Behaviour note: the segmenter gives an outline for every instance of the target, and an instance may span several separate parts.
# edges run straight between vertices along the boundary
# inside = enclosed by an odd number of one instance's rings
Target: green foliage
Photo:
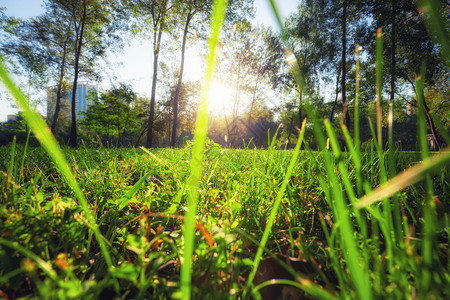
[[[427,17],[425,9],[419,10],[416,5],[415,1],[405,0],[397,1],[396,26],[396,67],[395,71],[397,80],[402,80],[410,85],[413,84],[414,80],[420,73],[420,65],[423,60],[427,61],[426,81],[430,83],[437,79],[439,75],[443,70],[442,68],[446,61],[439,59],[439,48],[442,43],[435,39],[433,35],[429,35],[426,26]],[[385,36],[385,46],[384,50],[385,62],[389,61],[388,57],[391,55],[392,40],[391,19],[391,1],[376,1],[368,8],[376,23],[376,28],[381,28]],[[445,14],[446,6],[446,1],[433,1],[436,9],[440,9],[440,13]],[[373,44],[374,40],[370,36],[365,44],[373,49]],[[386,63],[385,67],[387,71],[386,75],[392,73],[391,64]],[[442,24],[443,31],[445,31],[446,26]]]
[[[122,146],[133,144],[133,137],[137,134],[136,130],[141,122],[141,118],[144,114],[143,107],[139,105],[138,99],[136,95],[129,86],[123,84],[119,86],[99,95],[94,91],[89,94],[88,98],[92,103],[85,114],[83,119],[80,123],[88,128],[91,134],[95,135],[99,133],[101,140],[105,143],[113,143]]]
[[[26,123],[21,113],[19,113],[16,119],[11,121],[5,122],[0,125],[0,145],[6,145],[13,140],[14,135],[17,141],[21,143],[25,142],[27,134],[27,128]]]
[[[72,202],[73,193],[53,165],[50,159],[41,148],[30,148],[25,162],[23,180],[26,184],[20,187],[14,183],[20,181],[20,172],[9,181],[8,188],[1,191],[8,194],[1,206],[2,239],[24,246],[53,268],[59,279],[45,276],[40,282],[32,273],[40,274],[39,265],[29,274],[21,266],[27,254],[2,244],[3,258],[0,279],[10,274],[10,288],[0,285],[5,293],[11,293],[14,286],[19,288],[18,292],[23,296],[49,292],[62,295],[76,292],[77,297],[90,298],[114,290],[114,277],[119,281],[119,294],[132,297],[152,291],[155,296],[168,297],[178,289],[180,259],[182,216],[186,207],[185,195],[172,217],[164,215],[181,189],[188,175],[192,146],[179,150],[161,149],[152,151],[154,157],[139,150],[121,149],[65,149],[76,178],[96,215],[101,232],[111,245],[115,266],[110,272],[106,272],[97,243],[90,238],[90,229],[83,221],[81,208]],[[232,288],[237,295],[242,295],[246,282],[241,279],[249,270],[258,247],[257,241],[261,240],[265,226],[293,155],[292,151],[276,150],[228,150],[210,142],[205,153],[198,206],[198,224],[204,225],[204,232],[197,227],[195,235],[195,259],[193,265],[193,295],[209,295],[213,298],[226,297]],[[293,169],[266,245],[266,253],[281,252],[293,257],[301,254],[303,258],[312,257],[325,274],[318,272],[311,275],[322,284],[328,278],[327,289],[335,294],[344,286],[336,281],[331,253],[324,249],[328,244],[326,235],[338,229],[327,199],[329,187],[320,185],[320,176],[324,171],[323,159],[318,152],[307,150],[300,152]],[[421,232],[423,224],[419,220],[425,188],[421,183],[402,190],[401,195],[410,210],[405,209],[405,215],[416,232]],[[441,169],[441,173],[433,176],[435,195],[444,205],[439,213],[439,232],[446,237],[444,220],[448,205],[443,199],[448,191],[448,169]],[[370,151],[361,153],[361,162],[370,185],[374,187],[379,184],[378,172],[379,164]],[[399,253],[398,262],[420,260],[419,241],[411,238],[407,250],[413,254]],[[418,153],[398,153],[397,164],[399,171],[407,168],[420,158]],[[1,162],[0,170],[9,170],[11,147],[2,147],[0,151]],[[351,157],[343,154],[341,159],[349,168],[351,182],[356,180]],[[119,212],[118,207],[125,195],[135,192],[126,206]],[[383,250],[366,246],[368,254],[385,257]],[[372,273],[384,281],[386,263],[381,263],[379,273]],[[36,283],[32,290],[25,288],[26,276]],[[14,157],[22,157],[23,149],[16,147]],[[445,276],[440,265],[435,270],[436,276]],[[442,249],[435,253],[443,260],[446,252]],[[382,294],[388,297],[396,290],[386,289]],[[332,247],[339,256],[340,245],[332,243]],[[0,184],[4,188],[6,177],[2,172]],[[324,228],[320,224],[327,219],[332,222]],[[213,245],[208,244],[209,235],[215,240]],[[346,290],[342,297],[352,294],[351,290]]]

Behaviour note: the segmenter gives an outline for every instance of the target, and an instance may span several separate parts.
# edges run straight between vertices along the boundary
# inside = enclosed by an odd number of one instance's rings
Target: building
[[[80,82],[77,84],[76,97],[76,113],[78,119],[83,119],[83,115],[82,113],[86,112],[91,103],[87,98],[87,96],[90,90],[96,90],[95,86],[86,82]],[[69,88],[67,88],[63,91],[61,99],[61,109],[60,114],[63,115],[71,116],[72,90]],[[49,88],[47,92],[47,117],[52,118],[54,112],[56,100],[56,88]]]
[[[11,115],[7,115],[7,122],[12,122],[17,120],[18,119],[18,115],[13,114]]]
[[[86,112],[91,103],[91,101],[87,99],[88,92],[91,90],[95,90],[95,86],[87,83],[85,82],[81,82],[77,84],[76,99],[76,109],[77,117],[81,119],[84,117],[81,113],[82,112]],[[72,92],[69,92],[69,101],[71,105],[72,97]]]

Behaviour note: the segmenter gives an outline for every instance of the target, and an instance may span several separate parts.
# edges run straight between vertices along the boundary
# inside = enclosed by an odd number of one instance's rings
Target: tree
[[[231,122],[227,121],[229,116],[224,115],[227,126],[227,132],[230,145],[235,147],[243,128],[238,125],[239,118],[239,111],[245,100],[248,99],[250,106],[249,110],[251,110],[251,105],[256,101],[257,97],[254,85],[260,81],[260,77],[263,72],[263,61],[257,63],[258,57],[257,45],[260,41],[260,36],[254,33],[250,23],[245,21],[235,24],[232,30],[226,31],[226,37],[223,39],[221,53],[219,54],[216,74],[221,81],[226,83],[233,91],[233,99],[231,117]]]
[[[342,114],[345,124],[350,128],[350,120],[349,107],[352,100],[349,96],[348,85],[349,85],[348,74],[354,59],[347,54],[352,52],[361,36],[366,36],[369,30],[368,23],[368,13],[363,9],[366,1],[330,0],[306,0],[299,3],[297,12],[290,17],[286,23],[287,31],[291,40],[293,54],[296,58],[311,94],[320,94],[321,86],[328,83],[335,82],[335,95],[334,103],[331,107],[330,121],[334,118],[334,113],[338,105],[339,95],[342,103]],[[304,91],[298,91],[299,97],[305,94]],[[310,99],[318,99],[316,96]]]
[[[270,28],[256,28],[250,32],[248,39],[250,46],[251,57],[249,57],[254,79],[254,84],[249,91],[250,95],[250,107],[248,110],[248,114],[247,127],[249,131],[253,124],[262,117],[272,121],[272,116],[267,115],[268,110],[262,98],[262,92],[265,86],[266,86],[271,82],[273,74],[279,72],[280,66],[283,62],[280,59],[279,52],[270,50],[270,48],[273,44],[274,34]]]
[[[385,64],[386,71],[384,73],[390,75],[390,100],[394,99],[396,93],[399,98],[401,91],[405,94],[400,98],[408,98],[408,94],[415,93],[415,79],[420,73],[420,67],[423,61],[426,61],[426,70],[425,79],[426,85],[430,88],[438,84],[447,72],[444,62],[440,59],[439,54],[440,45],[435,43],[429,35],[424,22],[425,16],[423,11],[418,11],[414,0],[399,0],[395,1],[368,1],[368,10],[374,20],[374,25],[383,30],[385,39],[384,60],[391,59],[391,64]],[[431,111],[425,98],[424,103],[429,127],[435,141],[438,146],[441,142],[439,137],[437,129],[431,117]],[[374,44],[373,39],[367,38],[365,42],[369,49],[374,49]],[[444,12],[447,4],[445,0],[437,1],[440,5],[441,11]],[[391,114],[390,119],[396,119]],[[410,88],[408,92],[407,84]]]
[[[4,51],[16,57],[26,69],[32,67],[35,73],[39,72],[40,76],[46,79],[39,84],[44,87],[48,81],[56,86],[56,99],[54,109],[48,116],[52,115],[51,128],[52,132],[56,134],[57,127],[61,104],[61,98],[63,91],[67,88],[64,86],[66,76],[71,74],[69,70],[69,66],[74,67],[74,56],[69,55],[74,48],[71,47],[76,43],[74,33],[72,29],[74,22],[72,15],[73,11],[64,11],[62,5],[58,4],[58,1],[48,1],[46,4],[46,9],[43,15],[16,24],[10,32],[11,39],[1,47],[5,50]],[[98,34],[91,30],[87,36],[91,40],[86,42],[87,48],[83,53],[79,55],[78,67],[79,73],[90,77],[96,77],[94,69],[96,59],[104,53]],[[63,4],[68,5],[65,1]]]
[[[390,48],[391,56],[391,67],[390,90],[389,110],[388,121],[388,136],[390,151],[393,151],[394,144],[393,133],[394,110],[395,88],[395,79],[396,81],[395,72],[396,74],[395,66],[395,62],[396,54],[395,56],[396,48],[396,6],[397,0],[391,0],[391,50]],[[395,174],[391,174],[392,176]]]
[[[172,87],[169,100],[162,105],[166,108],[167,125],[167,145],[173,148],[180,144],[178,135],[180,131],[181,134],[190,138],[193,136],[193,132],[198,102],[199,102],[201,86],[200,81],[187,81],[182,83],[181,87],[179,91],[177,107],[178,106],[177,129],[174,129],[173,122],[175,122],[174,111],[174,103],[178,86],[178,84]],[[171,130],[175,130],[179,131],[175,136]]]
[[[69,50],[69,45],[72,41],[72,36],[70,32],[70,25],[69,20],[63,18],[51,8],[47,13],[42,16],[32,19],[24,25],[26,31],[29,32],[30,37],[45,58],[46,67],[48,70],[47,74],[50,74],[57,70],[58,76],[56,80],[57,84],[56,99],[51,127],[52,133],[56,135],[56,131],[61,105],[61,99],[63,92],[65,89],[64,85],[67,65],[67,58]],[[21,41],[26,41],[22,37]]]
[[[322,80],[329,81],[328,77],[335,71],[337,75],[342,68],[339,67],[338,54],[340,48],[335,44],[338,36],[336,31],[343,23],[339,21],[339,17],[336,13],[330,14],[331,11],[336,11],[339,9],[330,1],[311,1],[302,2],[298,7],[298,12],[290,17],[286,23],[286,29],[291,39],[292,49],[292,54],[296,59],[301,71],[310,90],[313,91],[317,88]],[[297,93],[299,98],[298,104],[299,122],[302,122],[302,98],[306,91],[300,91],[294,83],[295,79],[292,73],[289,78],[289,87],[297,89]]]
[[[178,94],[180,91],[184,70],[184,54],[190,27],[194,18],[200,18],[197,27],[200,31],[206,30],[205,22],[201,21],[205,19],[211,11],[211,0],[201,0],[175,1],[163,0],[159,1],[149,0],[125,0],[125,10],[134,17],[132,28],[134,34],[142,34],[151,33],[153,40],[153,70],[152,87],[149,116],[147,130],[147,138],[146,147],[152,147],[154,138],[153,132],[154,128],[156,103],[156,88],[158,76],[158,64],[161,52],[161,43],[163,33],[167,31],[172,32],[176,32],[177,25],[181,19],[183,23],[182,35],[180,71],[178,74]],[[233,0],[228,3],[227,12],[227,22],[241,18],[248,10],[248,3],[252,3],[252,0]],[[172,132],[176,135],[178,123],[178,105],[179,93],[172,105],[175,121],[172,125],[176,127]],[[202,34],[197,35],[202,39]],[[176,140],[175,136],[172,140]]]
[[[37,84],[46,84],[47,56],[38,48],[33,34],[27,28],[27,24],[24,20],[5,17],[2,20],[2,27],[4,31],[4,36],[2,39],[1,52],[16,63],[13,64],[15,73],[28,77],[28,91],[29,91],[34,81]]]
[[[24,142],[27,137],[27,125],[22,113],[20,111],[17,115],[16,119],[10,120],[6,122],[0,124],[0,146],[4,146],[11,142],[15,136],[17,142]]]
[[[191,22],[195,17],[199,17],[197,23],[201,24],[208,19],[212,8],[212,0],[184,0],[182,1],[178,1],[177,9],[175,13],[180,19],[184,20],[184,28],[182,36],[181,58],[179,75],[173,103],[173,126],[172,131],[171,148],[175,147],[177,133],[178,119],[178,105],[181,88],[184,69],[185,51],[187,36]],[[226,16],[226,23],[235,22],[245,19],[252,12],[252,1],[244,0],[233,0],[228,3],[228,6]]]
[[[171,143],[170,147],[174,148],[176,143],[177,130],[178,122],[178,106],[180,94],[182,86],[182,82],[184,69],[185,55],[187,36],[191,22],[197,14],[203,14],[203,20],[207,16],[211,9],[212,5],[212,1],[198,0],[189,0],[187,1],[180,1],[179,8],[181,18],[185,17],[183,33],[182,36],[181,59],[178,80],[173,101],[173,123]]]
[[[227,130],[229,142],[232,147],[234,147],[238,138],[238,122],[239,108],[242,95],[245,91],[250,89],[250,59],[251,55],[250,50],[250,43],[247,38],[251,30],[251,27],[249,22],[236,23],[232,32],[227,31],[227,37],[223,42],[222,56],[217,59],[219,61],[216,72],[221,75],[221,80],[228,83],[234,91],[232,108],[231,125],[228,121],[226,115]]]
[[[146,147],[153,147],[153,134],[155,115],[156,89],[158,74],[158,63],[160,54],[162,35],[168,28],[168,20],[170,11],[173,5],[169,5],[170,0],[163,0],[159,1],[151,0],[125,0],[126,9],[136,20],[132,27],[134,32],[134,33],[145,32],[149,29],[153,36],[153,73],[151,93],[150,109],[147,128],[147,136]],[[146,27],[150,21],[150,28]]]
[[[342,96],[343,112],[343,123],[350,129],[350,119],[348,111],[348,103],[346,95],[346,78],[347,68],[346,63],[347,41],[347,12],[348,0],[343,0],[342,15],[342,47],[341,51],[342,55],[341,62],[342,75],[341,80],[342,80],[341,87]]]
[[[290,40],[291,49],[286,50],[286,56],[289,61],[290,66],[297,63],[304,78],[307,86],[308,91],[304,91],[297,85],[294,74],[290,69],[288,75],[284,81],[285,93],[289,95],[293,102],[283,107],[286,111],[285,120],[287,127],[287,136],[289,141],[294,125],[300,127],[304,117],[303,110],[305,100],[314,101],[320,98],[312,96],[319,93],[320,86],[325,82],[330,82],[333,74],[337,75],[336,85],[343,84],[339,80],[341,75],[342,65],[339,61],[339,53],[341,48],[337,42],[339,38],[342,21],[342,15],[335,13],[340,9],[336,1],[320,1],[308,0],[299,4],[297,8],[297,12],[289,17],[285,24],[285,32]],[[338,95],[336,90],[336,104]],[[295,109],[298,115],[293,114]]]
[[[53,10],[63,18],[70,20],[70,29],[73,34],[73,40],[72,47],[74,64],[73,71],[72,98],[71,102],[72,108],[72,122],[69,141],[70,147],[77,147],[77,127],[76,104],[76,92],[79,74],[80,74],[80,60],[83,54],[89,52],[92,61],[104,54],[106,45],[102,35],[107,31],[110,36],[113,32],[111,25],[106,29],[107,26],[111,24],[111,20],[112,8],[107,1],[97,0],[85,0],[81,1],[73,0],[49,0],[47,4],[48,9]]]
[[[135,92],[128,86],[124,84],[120,84],[119,86],[99,95],[92,93],[89,96],[93,102],[85,114],[85,118],[80,122],[84,125],[93,133],[98,133],[104,136],[107,143],[112,137],[116,137],[116,146],[123,146],[132,144],[132,136],[142,115],[142,108],[138,103],[138,99]],[[128,141],[125,140],[128,136]]]
[[[53,134],[56,136],[64,136],[64,140],[68,140],[68,135],[70,131],[71,119],[71,106],[69,96],[71,91],[70,84],[67,80],[63,80],[62,84],[59,84],[55,87],[51,87],[47,89],[47,119],[50,124],[51,128],[54,128]],[[58,114],[57,118],[54,114]]]

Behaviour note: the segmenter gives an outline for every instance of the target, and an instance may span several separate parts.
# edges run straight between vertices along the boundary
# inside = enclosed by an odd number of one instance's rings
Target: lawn
[[[48,298],[92,298],[118,296],[122,298],[175,298],[180,288],[180,268],[183,261],[183,222],[187,207],[186,194],[192,148],[190,144],[182,149],[155,149],[149,153],[143,149],[64,149],[64,153],[85,198],[106,246],[103,251],[72,188],[63,179],[50,158],[42,148],[28,148],[24,156],[24,146],[18,145],[0,148],[1,184],[2,188],[0,244],[0,291],[11,298],[29,296]],[[219,145],[208,142],[199,189],[192,273],[192,293],[203,298],[239,298],[250,294],[256,285],[272,279],[279,280],[259,290],[265,299],[284,294],[289,300],[304,296],[302,289],[318,298],[357,298],[355,283],[343,249],[348,245],[340,230],[342,219],[336,213],[323,159],[323,153],[310,150],[300,151],[287,180],[286,174],[295,151],[278,149],[275,145],[271,150],[247,149],[222,149]],[[431,242],[431,266],[424,262],[424,203],[427,198],[426,184],[422,182],[408,187],[394,196],[400,202],[401,228],[395,226],[395,212],[390,211],[391,220],[386,220],[385,201],[374,204],[370,210],[348,212],[361,269],[367,271],[373,296],[394,298],[423,293],[441,298],[448,290],[448,215],[449,173],[446,167],[432,174],[433,200],[438,207],[434,217],[435,229]],[[379,185],[379,156],[369,149],[361,154],[363,176],[371,189]],[[287,183],[265,245],[265,249],[251,285],[248,281],[269,218],[285,181]],[[420,161],[420,152],[395,152],[398,172]],[[356,170],[351,155],[344,155],[341,160],[347,167],[352,186],[357,186]],[[423,287],[423,272],[429,272],[429,287]],[[392,226],[392,236],[387,237],[383,234],[387,226]],[[111,267],[105,259],[105,250],[109,253]]]

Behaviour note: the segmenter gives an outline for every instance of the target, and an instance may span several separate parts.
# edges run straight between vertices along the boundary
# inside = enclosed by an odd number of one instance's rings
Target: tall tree
[[[217,74],[222,81],[227,83],[233,91],[233,99],[231,115],[231,123],[228,122],[227,116],[225,116],[227,123],[228,138],[231,146],[235,146],[238,139],[239,129],[238,123],[239,109],[242,105],[242,101],[246,93],[252,90],[255,71],[252,65],[253,58],[251,37],[250,37],[252,29],[250,23],[245,21],[235,24],[232,31],[226,32],[226,36],[223,40],[222,46],[222,50],[218,58]]]
[[[278,73],[283,62],[279,60],[279,54],[278,50],[271,49],[274,41],[274,34],[270,28],[263,28],[259,27],[252,30],[247,37],[250,45],[250,50],[249,62],[251,70],[253,74],[253,86],[250,86],[249,94],[250,100],[250,106],[248,110],[247,130],[250,131],[253,122],[258,120],[262,115],[260,114],[261,108],[265,106],[262,98],[262,92],[267,85],[271,83],[273,78],[272,75]]]
[[[73,72],[72,99],[71,103],[72,107],[72,122],[69,141],[70,147],[77,147],[77,124],[76,105],[77,87],[80,70],[80,59],[87,49],[91,52],[93,60],[104,53],[106,46],[103,38],[106,30],[111,36],[113,32],[111,27],[105,28],[111,24],[111,11],[112,7],[108,1],[96,0],[85,0],[81,1],[73,0],[48,0],[48,7],[59,13],[61,16],[70,20],[70,29],[73,35],[72,51],[73,57]]]
[[[322,1],[308,0],[299,4],[297,13],[292,15],[286,23],[287,31],[291,37],[292,51],[292,55],[298,63],[308,86],[310,93],[300,90],[296,84],[291,83],[286,86],[295,88],[295,102],[292,108],[297,107],[298,115],[297,119],[300,124],[303,118],[303,112],[302,108],[305,94],[312,94],[318,90],[323,81],[328,82],[333,73],[337,74],[338,80],[342,77],[338,74],[342,69],[342,59],[339,65],[339,50],[343,48],[336,43],[340,35],[338,31],[342,28],[343,20],[342,16],[331,12],[335,12],[339,10],[339,3],[334,3],[337,1]],[[295,81],[293,74],[289,78],[291,82]],[[336,85],[341,84],[342,86],[342,82],[336,82]],[[292,132],[292,128],[288,128],[289,132]],[[340,39],[345,39],[343,34]],[[344,52],[340,51],[342,56]]]
[[[353,63],[353,58],[347,55],[350,49],[354,49],[359,37],[368,30],[367,23],[368,14],[363,9],[365,1],[361,0],[356,1],[340,0],[305,0],[298,5],[297,12],[291,16],[286,24],[293,46],[293,53],[298,62],[311,94],[320,94],[320,90],[324,83],[334,82],[336,87],[335,101],[331,108],[330,120],[334,117],[334,111],[339,107],[342,111],[345,124],[350,128],[350,121],[349,106],[352,99],[347,88],[349,84],[348,75],[349,66]],[[304,91],[298,91],[299,98],[304,95]],[[338,106],[339,95],[341,101]]]
[[[150,109],[147,127],[147,136],[146,147],[152,147],[153,145],[154,134],[153,134],[155,115],[156,90],[158,74],[158,64],[160,56],[161,44],[163,32],[168,29],[170,14],[172,7],[172,1],[166,0],[124,0],[126,10],[135,18],[135,22],[132,27],[135,33],[146,33],[149,29],[152,34],[153,40],[153,69],[151,93]],[[150,21],[150,27],[147,26]]]
[[[87,9],[87,0],[83,0],[81,9],[76,3],[72,3],[72,7],[67,7],[72,9],[72,15],[75,34],[74,49],[75,58],[74,61],[74,77],[72,91],[72,98],[71,102],[72,108],[71,110],[72,114],[72,123],[69,142],[69,145],[75,148],[77,147],[77,125],[76,106],[77,86],[79,71],[79,62],[82,50],[83,45],[84,31],[88,14]]]
[[[31,72],[38,73],[48,80],[54,69],[54,64],[61,58],[54,50],[53,44],[50,49],[45,46],[49,44],[49,37],[46,32],[55,28],[55,26],[48,26],[52,24],[47,18],[41,17],[25,21],[16,27],[15,34],[16,39],[11,39],[2,46],[2,51],[18,58],[22,65]],[[55,133],[60,107],[61,94],[66,66],[67,41],[62,41],[63,49],[63,57],[56,63],[60,66],[56,101],[54,116],[51,128],[53,133]]]
[[[212,7],[212,0],[183,0],[178,2],[176,13],[180,19],[184,20],[184,28],[182,36],[181,59],[180,68],[173,106],[173,125],[172,132],[171,147],[175,147],[176,141],[178,121],[178,111],[179,97],[181,88],[184,69],[185,51],[187,36],[190,27],[194,18],[197,18],[197,24],[203,24],[209,17]],[[253,8],[253,0],[230,0],[228,4],[225,21],[226,25],[235,24],[245,19],[252,14]],[[176,16],[173,20],[177,20]]]
[[[186,81],[182,83],[179,93],[178,104],[178,116],[177,121],[178,123],[177,128],[181,131],[184,136],[193,137],[193,128],[197,107],[199,101],[201,86],[200,81]],[[173,146],[173,141],[178,135],[174,137],[173,132],[169,130],[167,131],[170,132],[170,142],[168,145],[175,148],[176,144]],[[178,87],[176,84],[173,91],[170,103],[172,110],[173,108],[173,102],[175,98],[175,94]],[[173,124],[169,120],[169,124],[173,126]]]
[[[10,30],[11,39],[4,43],[2,47],[4,51],[13,55],[23,64],[34,66],[35,72],[39,71],[46,80],[46,82],[56,86],[56,99],[51,107],[55,110],[48,114],[52,132],[56,134],[57,127],[61,106],[61,97],[65,89],[64,85],[66,77],[73,74],[69,68],[74,66],[74,56],[69,54],[74,54],[75,35],[73,31],[73,20],[71,17],[71,11],[65,11],[56,1],[47,1],[44,14],[19,23],[14,26],[14,30]],[[104,53],[96,36],[88,34],[89,38],[96,41],[90,41],[89,45],[79,58],[79,71],[91,78],[95,73],[94,69],[96,59]],[[42,61],[40,65],[35,64],[38,61]],[[43,82],[40,86],[46,86]]]
[[[176,144],[177,131],[178,121],[178,106],[180,93],[182,84],[184,69],[185,57],[185,53],[187,37],[191,22],[196,15],[203,12],[205,18],[209,12],[212,6],[212,1],[198,0],[181,1],[179,8],[182,18],[185,17],[184,23],[184,27],[182,37],[181,59],[178,80],[176,88],[175,95],[173,101],[173,123],[171,143],[170,147],[174,148]]]
[[[52,133],[56,135],[56,131],[61,105],[61,99],[64,89],[64,85],[66,73],[66,69],[68,64],[68,55],[71,43],[73,43],[72,36],[70,29],[70,20],[64,18],[49,6],[50,9],[43,15],[30,20],[28,26],[30,32],[35,34],[34,38],[46,56],[47,65],[51,73],[55,72],[57,75],[55,80],[57,83],[55,104],[51,126]]]
[[[156,97],[156,89],[158,68],[158,64],[159,56],[161,45],[162,34],[165,29],[166,25],[166,20],[168,9],[168,1],[162,0],[158,6],[153,0],[151,10],[154,31],[153,34],[153,50],[154,54],[153,61],[153,71],[152,88],[151,95],[150,112],[148,121],[147,136],[146,147],[152,147],[153,139],[153,134],[154,112]]]
[[[418,11],[414,0],[409,0],[385,1],[369,1],[367,7],[372,18],[374,21],[372,25],[382,29],[385,34],[385,39],[384,60],[391,60],[391,64],[385,64],[386,71],[384,73],[390,76],[389,84],[390,94],[390,101],[395,98],[395,95],[404,92],[403,98],[408,98],[408,93],[415,92],[415,79],[420,73],[421,62],[426,61],[427,66],[425,77],[426,84],[430,89],[434,86],[441,86],[439,81],[449,75],[445,75],[448,71],[439,56],[440,45],[436,44],[429,35],[424,23],[425,15],[423,11]],[[438,131],[431,117],[431,111],[425,98],[424,105],[426,111],[428,124],[433,138],[438,145],[440,141]],[[374,42],[372,37],[365,40],[367,48],[374,50]],[[440,4],[442,14],[448,7],[445,0],[435,1]],[[395,115],[388,115],[388,122],[395,119]],[[394,135],[393,128],[391,128],[392,136]],[[396,98],[400,99],[401,95]],[[416,103],[409,103],[413,105]]]
[[[33,83],[45,85],[46,80],[46,72],[48,69],[46,54],[40,49],[35,37],[35,33],[29,30],[29,23],[23,20],[11,18],[5,16],[2,20],[2,25],[3,33],[0,50],[5,57],[13,61],[14,72],[23,76],[28,77],[28,91]]]
[[[346,65],[347,39],[347,11],[348,1],[344,0],[342,10],[342,38],[341,61],[341,67],[342,71],[341,82],[342,103],[343,107],[343,123],[350,129],[350,118],[348,110],[348,104],[346,92],[346,77],[347,69]]]

